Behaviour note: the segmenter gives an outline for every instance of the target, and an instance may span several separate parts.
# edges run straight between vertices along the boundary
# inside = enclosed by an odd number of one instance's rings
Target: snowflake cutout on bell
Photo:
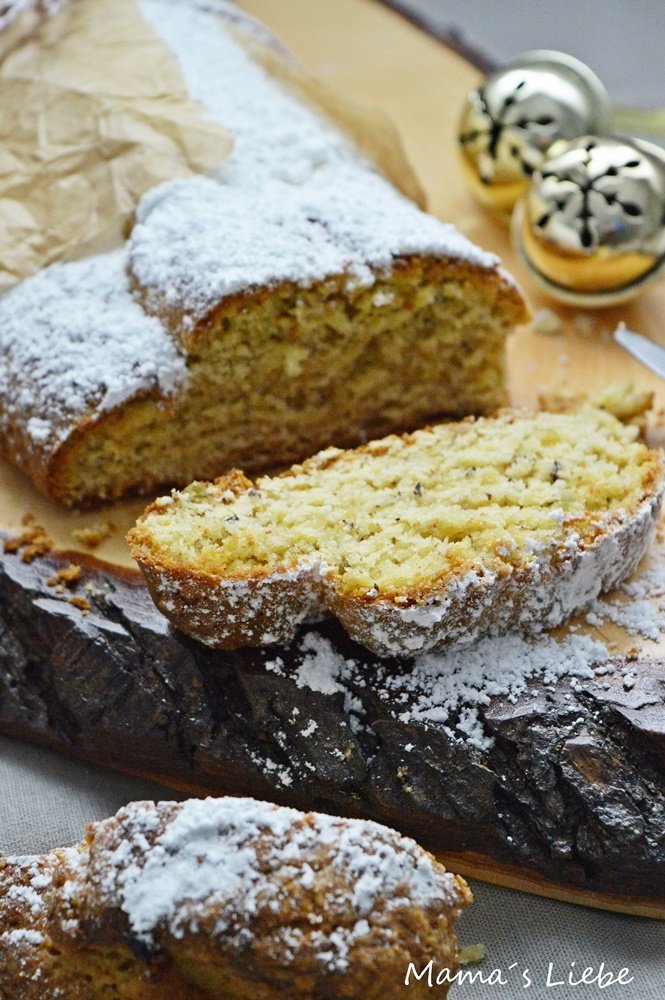
[[[462,114],[459,132],[459,143],[464,174],[469,188],[478,200],[498,214],[508,218],[517,199],[533,174],[542,164],[552,144],[562,139],[572,139],[591,132],[602,133],[606,130],[609,105],[607,95],[600,81],[582,62],[564,54],[547,50],[526,53],[486,78],[482,85],[468,95]]]
[[[513,218],[513,240],[532,276],[545,291],[563,301],[584,306],[604,306],[630,298],[661,272],[665,258],[665,153],[660,147],[635,140],[593,136],[585,136],[574,141],[554,144],[517,206]]]

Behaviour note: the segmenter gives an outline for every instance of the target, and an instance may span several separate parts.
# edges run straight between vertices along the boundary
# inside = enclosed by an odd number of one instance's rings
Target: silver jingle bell
[[[566,54],[548,50],[535,50],[523,54],[488,76],[480,87],[469,94],[462,112],[459,131],[459,143],[463,170],[468,187],[480,202],[508,220],[514,205],[535,170],[539,168],[553,142],[591,133],[602,134],[608,129],[609,98],[600,80],[584,63]]]
[[[543,290],[563,302],[584,307],[608,306],[629,299],[660,275],[665,265],[665,150],[653,144],[631,139],[585,136],[574,141],[556,143],[516,206],[512,224],[514,245],[534,280]]]

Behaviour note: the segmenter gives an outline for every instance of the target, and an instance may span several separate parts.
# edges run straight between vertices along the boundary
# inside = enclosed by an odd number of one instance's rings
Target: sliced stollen
[[[521,294],[494,257],[470,243],[454,228],[426,214],[387,180],[339,127],[262,64],[255,46],[257,26],[232,4],[138,0],[137,12],[177,72],[183,92],[233,137],[233,151],[209,175],[180,178],[149,189],[139,201],[127,245],[112,252],[54,264],[21,282],[0,299],[0,454],[30,476],[38,488],[61,503],[82,507],[136,493],[153,496],[161,489],[211,477],[235,465],[258,471],[302,459],[333,440],[345,447],[437,419],[493,412],[505,402],[505,341],[513,326],[527,318]],[[403,163],[399,144],[393,154]]]
[[[354,450],[328,449],[281,475],[251,481],[235,470],[212,483],[196,483],[149,506],[127,538],[159,608],[179,628],[215,648],[289,641],[301,622],[328,613],[335,615],[353,638],[380,655],[409,654],[517,629],[536,631],[556,625],[634,572],[646,548],[663,495],[662,456],[638,440],[638,431],[591,406],[571,415],[507,410],[493,418],[471,418],[373,442]]]
[[[110,819],[88,826],[81,845],[42,856],[0,858],[0,997],[27,1000],[97,1000],[102,997],[130,1000],[214,998],[221,1000],[323,1000],[334,997],[425,997],[430,994],[426,976],[405,990],[404,978],[410,962],[419,970],[433,958],[453,976],[458,963],[455,921],[473,898],[464,880],[451,874],[413,840],[374,822],[307,813],[246,798],[210,798],[183,802],[133,802]]]

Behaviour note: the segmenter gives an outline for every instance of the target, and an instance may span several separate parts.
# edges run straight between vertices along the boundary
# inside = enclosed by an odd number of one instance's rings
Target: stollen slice
[[[142,570],[157,606],[179,629],[215,648],[289,642],[301,622],[333,614],[353,638],[379,655],[409,655],[516,629],[533,633],[558,624],[633,573],[646,549],[663,496],[662,456],[638,439],[638,431],[597,408],[587,407],[575,413],[502,412],[496,416],[440,425],[403,436],[390,436],[347,452],[331,447],[281,475],[250,480],[236,469],[212,483],[197,482],[150,505],[128,536],[130,547]]]

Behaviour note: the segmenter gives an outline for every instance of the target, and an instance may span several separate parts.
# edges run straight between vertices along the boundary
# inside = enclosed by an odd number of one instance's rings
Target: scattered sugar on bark
[[[546,632],[536,637],[514,633],[453,647],[446,651],[421,654],[411,661],[408,669],[396,669],[394,662],[376,663],[372,688],[380,692],[386,708],[404,723],[439,723],[450,736],[487,753],[495,742],[484,726],[483,712],[496,696],[514,703],[533,689],[535,682],[553,690],[558,682],[566,678],[574,691],[588,683],[606,685],[605,675],[619,673],[624,687],[630,690],[639,674],[640,643],[636,643],[624,656],[625,664],[618,668],[610,663],[610,652],[605,642],[572,626],[561,640]],[[306,634],[300,642],[298,659],[293,668],[277,657],[266,664],[268,670],[281,674],[292,673],[297,685],[319,693],[343,695],[357,732],[372,725],[358,692],[367,686],[362,663],[343,656],[326,637],[313,632]],[[615,595],[594,601],[588,611],[588,623],[602,627],[608,619],[639,638],[656,639],[665,631],[665,543],[655,541],[651,551],[651,562],[647,569],[623,585]]]

